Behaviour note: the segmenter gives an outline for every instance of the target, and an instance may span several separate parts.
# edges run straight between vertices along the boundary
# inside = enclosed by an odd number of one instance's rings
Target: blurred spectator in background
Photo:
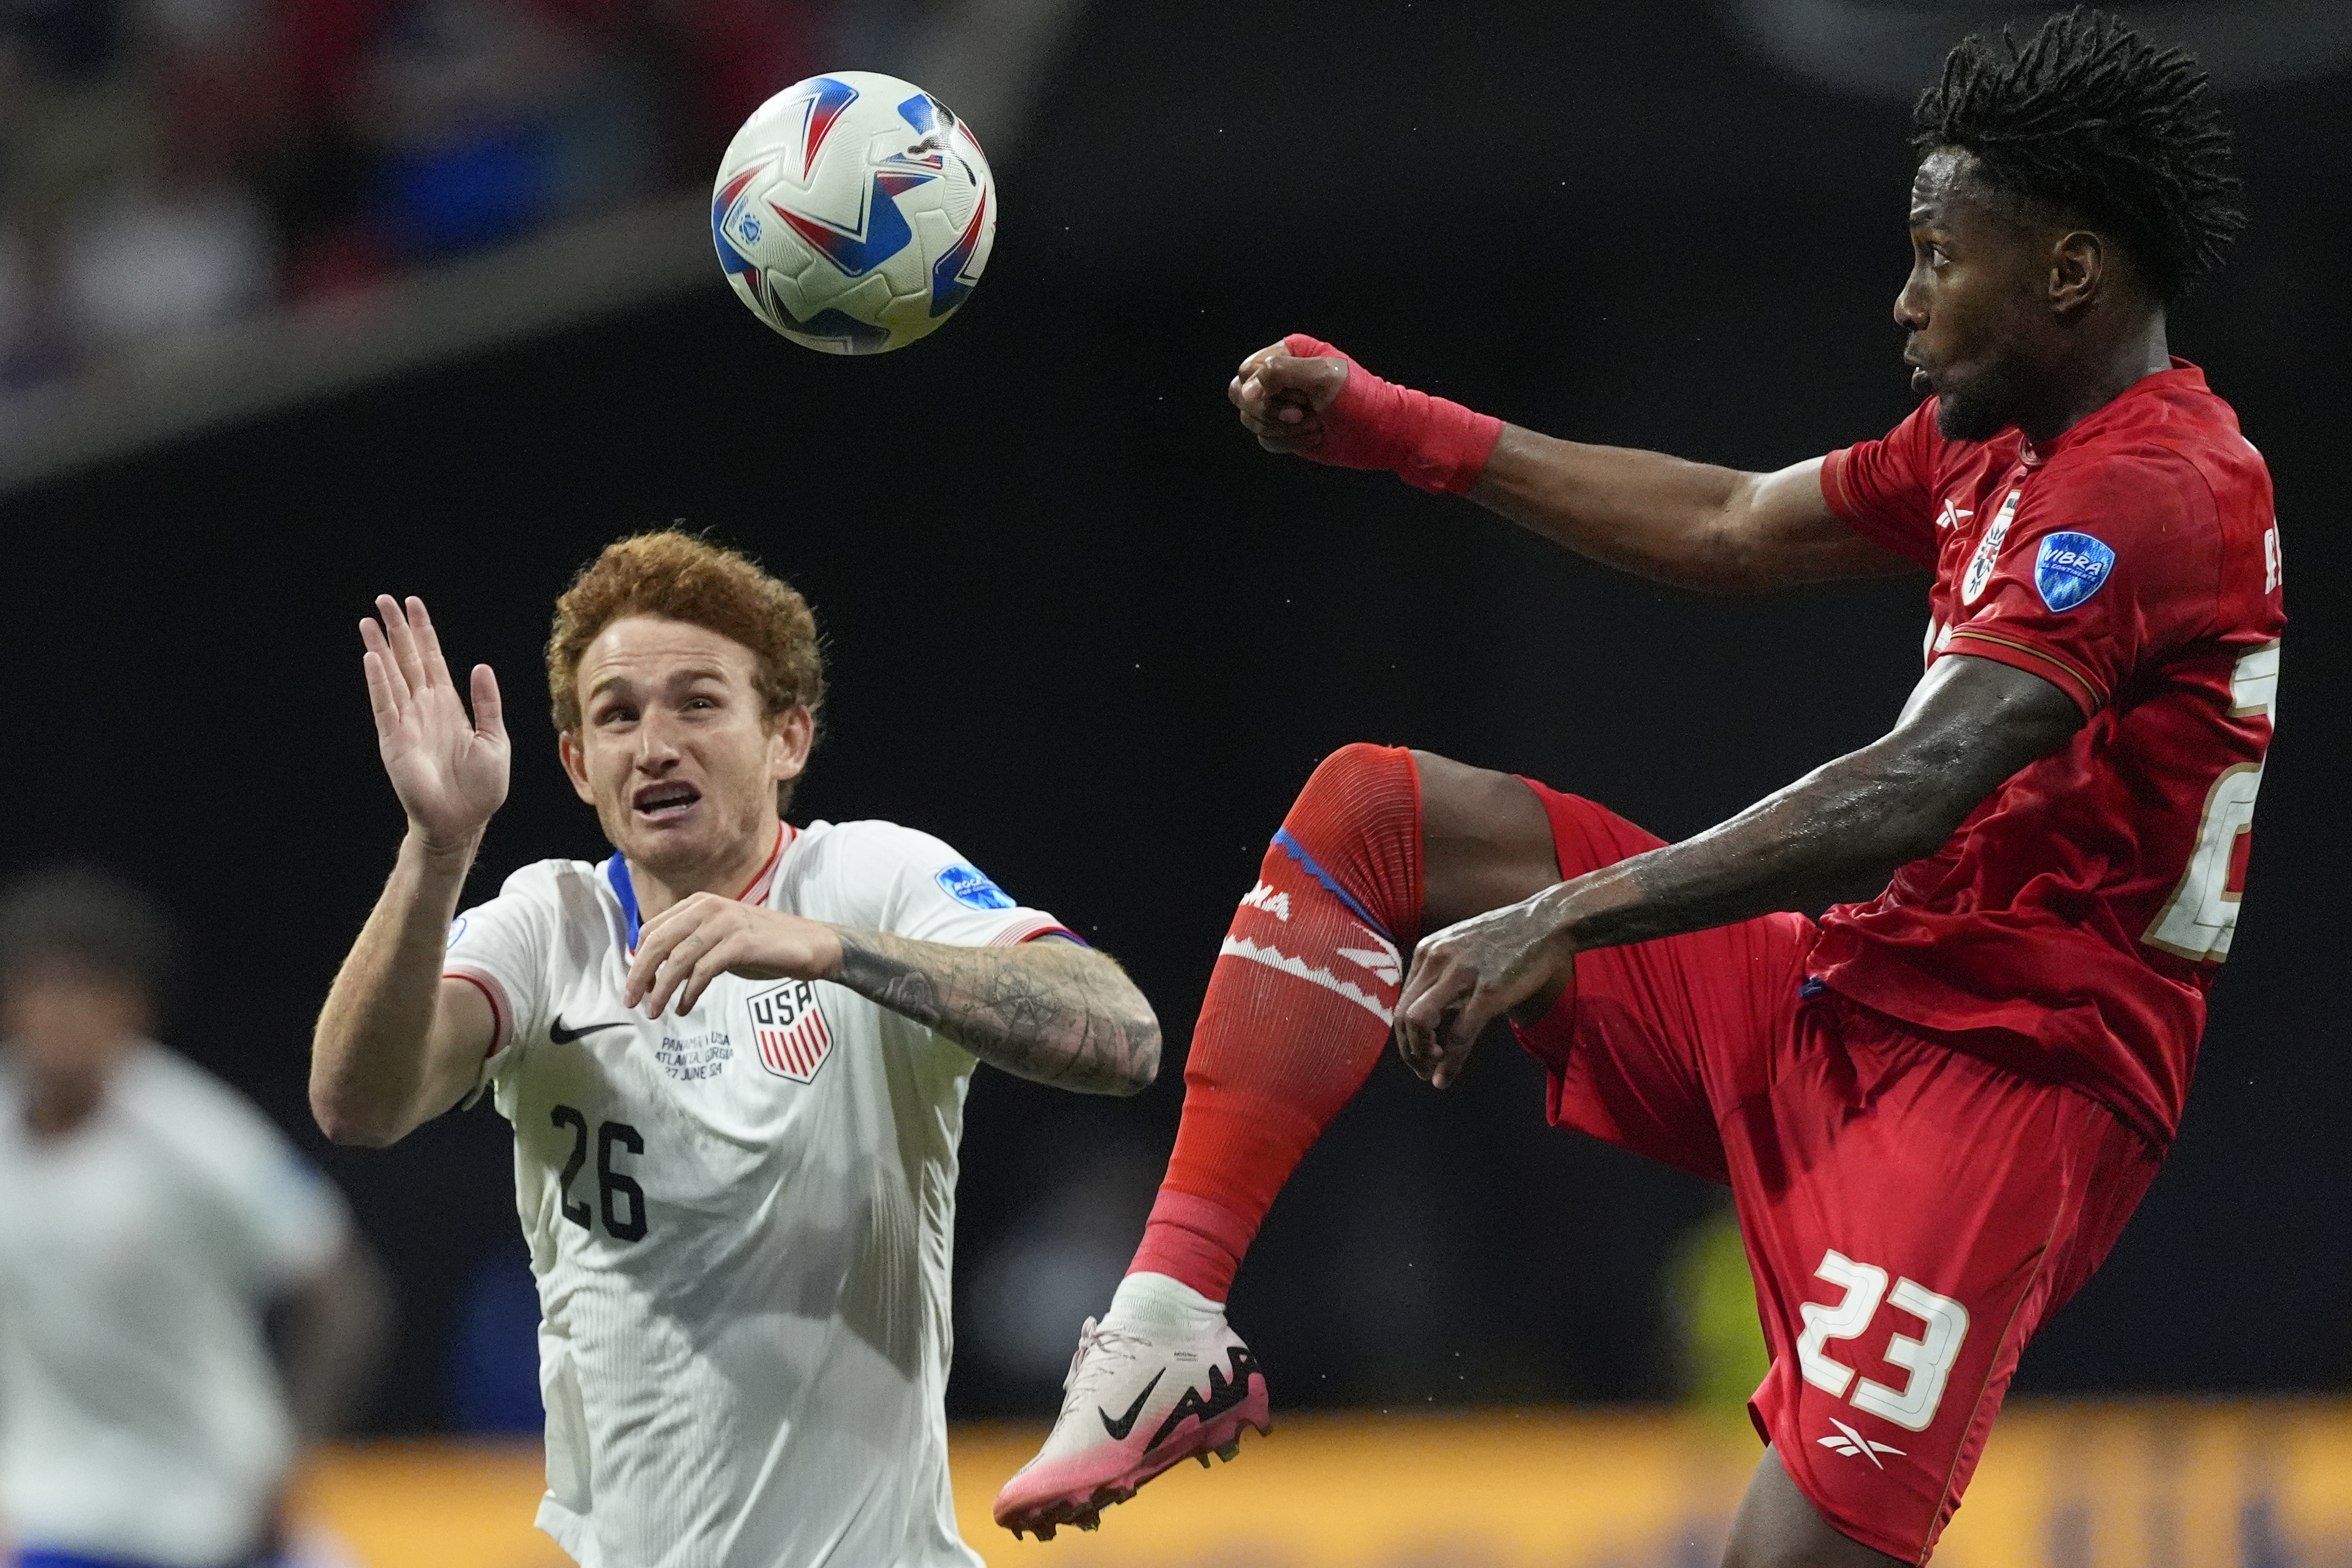
[[[281,1500],[299,1441],[322,1435],[349,1407],[381,1341],[386,1315],[380,1269],[352,1230],[340,1198],[261,1114],[223,1084],[149,1039],[171,960],[172,936],[163,911],[138,890],[93,872],[58,871],[24,876],[0,896],[0,1521],[21,1568],[223,1568],[274,1561]]]
[[[276,250],[265,211],[242,179],[284,124],[271,72],[268,18],[257,0],[8,0],[0,8],[0,186],[18,277],[7,369],[18,382],[55,373],[94,347],[173,336],[267,302],[275,294]]]
[[[352,68],[353,78],[344,120],[373,166],[371,209],[362,215],[388,258],[409,259],[471,249],[516,236],[540,222],[578,211],[586,202],[624,200],[646,185],[654,151],[646,90],[630,52],[614,46],[632,30],[626,7],[616,5],[560,6],[539,0],[415,0],[398,9]]]
[[[520,238],[550,223],[603,212],[651,193],[704,183],[733,130],[761,100],[823,65],[827,0],[0,0],[0,398],[115,350],[157,345],[279,302],[346,293],[416,264]]]

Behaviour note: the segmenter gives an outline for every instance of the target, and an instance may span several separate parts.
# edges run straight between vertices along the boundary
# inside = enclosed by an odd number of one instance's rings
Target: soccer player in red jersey
[[[1925,674],[1890,731],[1708,831],[1672,846],[1589,800],[1419,752],[1353,745],[1322,764],[1286,818],[1222,946],[1190,1057],[1183,1122],[1142,1247],[1104,1319],[1086,1324],[1054,1435],[998,1499],[997,1520],[1019,1531],[1083,1523],[1180,1458],[1224,1452],[1268,1419],[1265,1379],[1223,1312],[1235,1265],[1297,1160],[1363,1081],[1391,1032],[1417,1072],[1444,1087],[1487,1022],[1507,1015],[1549,1071],[1549,1117],[1732,1187],[1773,1363],[1749,1409],[1768,1448],[1733,1526],[1727,1563],[1743,1567],[1924,1563],[1961,1496],[2023,1344],[2103,1260],[2176,1132],[2216,966],[2228,954],[2275,694],[2282,619],[2278,540],[2264,464],[2197,368],[2168,355],[2165,308],[2214,266],[2237,228],[2222,131],[2193,61],[2081,9],[2046,23],[2027,44],[1964,42],[1917,105],[1911,270],[1894,306],[1922,405],[1888,435],[1765,475],[1555,440],[1381,381],[1330,346],[1297,335],[1244,361],[1230,395],[1263,446],[1464,495],[1583,554],[1668,583],[1725,592],[1922,570],[1932,573]],[[1892,875],[1879,897],[1811,918],[1794,913],[1860,874]]]

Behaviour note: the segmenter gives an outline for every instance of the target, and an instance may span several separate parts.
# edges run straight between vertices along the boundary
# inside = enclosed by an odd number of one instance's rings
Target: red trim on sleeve
[[[2051,682],[2075,702],[2088,719],[2106,705],[2107,695],[2090,674],[2067,659],[2038,644],[1996,635],[1981,630],[1965,627],[1953,631],[1948,652],[1980,657],[2016,668]],[[1964,640],[1977,645],[1964,649],[1957,645]]]
[[[1908,531],[1888,526],[1864,509],[1853,494],[1846,474],[1853,447],[1834,450],[1823,458],[1819,482],[1824,503],[1834,516],[1858,535],[1931,571],[1937,567],[1937,545],[1932,537],[1924,540]]]
[[[1050,936],[1061,936],[1082,946],[1090,946],[1084,939],[1069,928],[1049,919],[1042,919],[1031,923],[1013,925],[991,939],[989,946],[1015,946]]]
[[[485,1059],[495,1058],[507,1045],[510,1034],[509,1011],[499,993],[499,988],[487,977],[469,972],[446,971],[441,978],[459,980],[472,985],[481,992],[491,1007],[494,1019],[493,1040]]]
[[[1843,521],[1856,509],[1846,483],[1844,470],[1851,458],[1852,448],[1841,448],[1829,453],[1823,459],[1821,481],[1825,504]]]

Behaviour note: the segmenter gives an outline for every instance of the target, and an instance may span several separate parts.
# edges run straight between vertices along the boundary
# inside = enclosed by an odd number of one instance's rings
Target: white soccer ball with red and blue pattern
[[[713,191],[713,235],[719,261],[739,297],[765,323],[796,343],[830,353],[866,354],[899,348],[930,333],[960,307],[981,276],[992,248],[997,216],[992,175],[971,129],[934,97],[908,82],[877,73],[846,70],[807,78],[774,96],[751,115],[729,145]]]

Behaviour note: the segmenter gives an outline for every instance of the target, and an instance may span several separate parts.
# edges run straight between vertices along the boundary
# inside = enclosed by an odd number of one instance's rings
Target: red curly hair
[[[627,537],[608,546],[581,571],[558,600],[546,656],[553,719],[559,733],[577,734],[583,720],[576,682],[580,662],[590,644],[610,623],[631,615],[656,616],[703,627],[749,648],[755,657],[755,682],[770,720],[797,706],[817,712],[824,698],[823,656],[814,615],[802,594],[744,555],[677,529],[668,528]],[[779,786],[780,807],[789,800],[793,780]]]

